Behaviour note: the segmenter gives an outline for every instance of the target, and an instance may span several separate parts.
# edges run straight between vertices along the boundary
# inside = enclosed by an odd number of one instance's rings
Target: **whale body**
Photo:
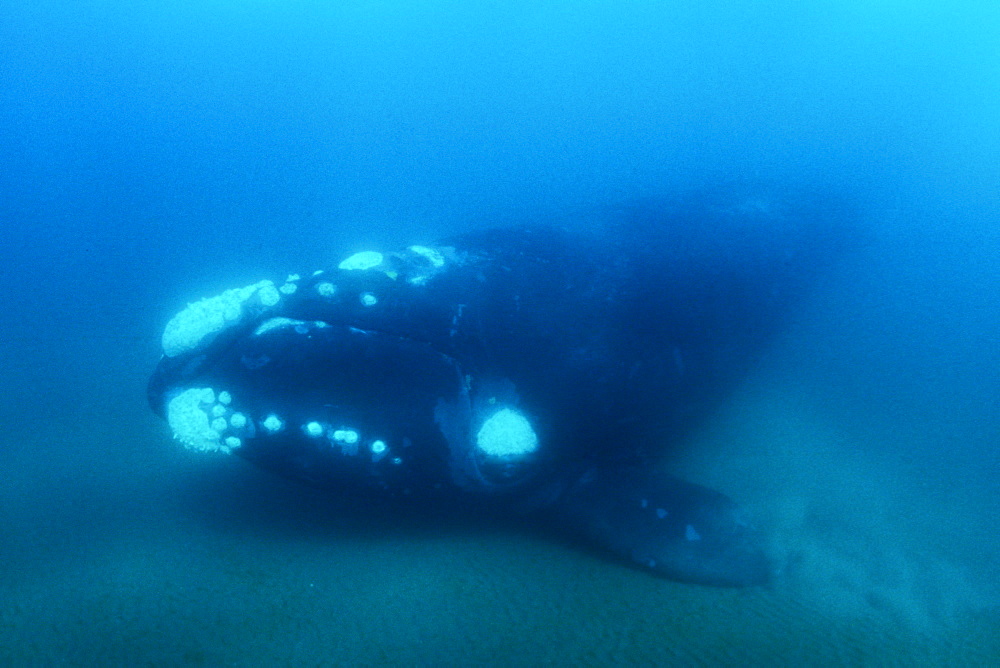
[[[765,584],[776,568],[764,550],[764,537],[736,503],[722,493],[659,473],[661,461],[738,383],[841,244],[841,214],[821,199],[732,188],[673,201],[608,209],[576,220],[547,221],[474,232],[392,251],[366,251],[347,256],[334,266],[283,281],[262,281],[191,304],[171,320],[163,333],[163,355],[149,383],[149,402],[187,448],[236,454],[264,468],[311,485],[411,503],[418,499],[456,500],[544,519],[555,529],[577,537],[638,568],[678,580],[717,585]]]

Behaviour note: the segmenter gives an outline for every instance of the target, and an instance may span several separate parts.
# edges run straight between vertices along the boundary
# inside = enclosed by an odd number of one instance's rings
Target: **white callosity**
[[[359,438],[358,432],[352,429],[339,429],[334,432],[333,437],[335,441],[351,444],[357,443]]]
[[[382,460],[388,453],[388,445],[382,440],[375,440],[370,445],[370,449],[373,464]]]
[[[384,257],[381,253],[374,251],[362,251],[354,254],[341,262],[337,267],[342,270],[366,270],[379,267],[383,263]]]
[[[360,437],[359,433],[355,430],[350,428],[341,428],[333,431],[330,436],[334,443],[340,447],[341,451],[344,455],[353,456],[357,454]]]
[[[220,441],[220,432],[210,424],[210,409],[215,400],[215,392],[210,388],[191,388],[180,393],[169,402],[167,409],[167,419],[176,439],[182,442],[187,448],[202,451],[217,451],[223,447]]]
[[[320,422],[313,421],[306,424],[303,428],[306,434],[311,437],[321,437],[325,432],[325,428]]]
[[[445,265],[445,259],[441,252],[436,249],[424,246],[414,245],[407,248],[412,252],[426,259],[435,269],[439,269]]]
[[[414,285],[423,285],[444,269],[446,263],[445,254],[440,250],[426,246],[414,245],[406,249],[420,260],[414,260],[411,255],[408,282]]]
[[[174,357],[188,351],[197,349],[209,342],[222,331],[238,323],[244,317],[246,304],[253,298],[264,308],[274,307],[280,299],[280,294],[271,281],[265,280],[243,288],[228,290],[219,295],[190,304],[167,324],[162,337],[162,345],[165,356]]]
[[[270,331],[286,327],[290,327],[300,334],[309,334],[313,328],[320,329],[331,326],[323,321],[313,321],[309,322],[283,317],[275,317],[267,320],[260,324],[253,332],[253,336],[262,336]]]
[[[283,429],[284,425],[284,421],[276,415],[270,414],[260,423],[264,430],[271,434],[277,433]]]
[[[189,388],[173,397],[167,407],[167,418],[176,439],[182,442],[189,449],[211,452],[217,451],[228,452],[241,446],[243,442],[241,436],[253,435],[253,426],[243,413],[235,413],[227,406],[232,400],[231,394],[224,391],[217,394],[210,388]]]
[[[253,332],[253,336],[260,336],[274,329],[285,327],[308,326],[307,322],[284,317],[275,317],[267,320],[260,324]]]
[[[364,251],[353,254],[338,264],[338,269],[354,271],[377,270],[394,279],[398,276],[393,270],[382,253],[375,251]],[[314,287],[320,296],[330,298],[336,291],[336,286],[328,282],[321,282]],[[364,292],[357,297],[364,307],[372,307],[378,303],[378,299],[372,292]]]
[[[521,414],[509,408],[502,408],[489,417],[483,424],[476,435],[476,444],[478,449],[487,456],[496,457],[514,457],[529,454],[535,451],[538,445],[538,439],[529,421]]]
[[[296,274],[293,274],[288,276],[285,283],[278,290],[283,294],[289,295],[295,293],[297,289],[296,281],[300,280],[300,275]]]
[[[448,257],[454,256],[454,249],[450,248],[439,249],[420,245],[415,245],[407,248],[405,252],[386,255],[376,251],[366,251],[355,253],[341,262],[337,267],[342,270],[359,271],[373,270],[381,273],[393,280],[397,280],[401,274],[413,285],[424,285],[433,277],[444,270]],[[337,288],[331,283],[325,281],[316,284],[315,289],[320,296],[327,298],[332,297]],[[372,307],[379,303],[379,297],[371,292],[363,292],[357,296],[364,307]]]

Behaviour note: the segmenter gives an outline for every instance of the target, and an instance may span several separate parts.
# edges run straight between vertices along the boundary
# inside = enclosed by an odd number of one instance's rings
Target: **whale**
[[[760,188],[727,187],[671,198],[545,216],[391,249],[347,251],[326,267],[276,280],[266,279],[191,303],[168,322],[161,337],[162,355],[148,384],[148,401],[184,448],[239,456],[269,471],[311,486],[403,505],[434,502],[482,507],[532,522],[622,564],[677,581],[716,586],[749,586],[770,583],[779,567],[768,552],[768,535],[738,503],[723,493],[670,474],[671,459],[753,368],[845,246],[845,210],[822,196]]]

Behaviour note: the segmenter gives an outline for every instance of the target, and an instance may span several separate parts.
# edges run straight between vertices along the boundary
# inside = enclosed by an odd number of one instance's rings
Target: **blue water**
[[[13,665],[511,664],[893,662],[997,663],[1000,546],[995,528],[1000,502],[1000,8],[994,2],[579,2],[57,1],[4,3],[0,31],[0,476],[0,664]],[[144,403],[144,383],[157,359],[161,327],[187,302],[236,286],[329,265],[351,251],[431,241],[447,233],[746,179],[822,188],[855,202],[863,217],[862,247],[819,286],[752,376],[696,437],[678,472],[737,497],[756,514],[791,567],[771,590],[728,591],[667,583],[511,527],[331,507],[326,498],[258,473],[236,458],[197,456],[179,449]]]

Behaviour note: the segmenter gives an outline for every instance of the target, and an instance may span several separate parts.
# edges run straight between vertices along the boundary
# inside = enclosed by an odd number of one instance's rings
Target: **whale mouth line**
[[[425,338],[379,329],[358,327],[354,325],[333,323],[325,321],[318,322],[324,322],[327,326],[344,330],[350,335],[370,338],[381,344],[397,342],[402,346],[409,347],[415,346],[425,348],[427,352],[444,360],[458,368],[461,368],[461,362],[455,355],[441,350],[435,343]]]
[[[383,329],[362,326],[354,323],[325,318],[318,318],[312,321],[304,321],[281,318],[262,319],[253,333],[258,334],[268,331],[273,328],[267,324],[273,321],[282,321],[278,326],[285,324],[294,326],[297,333],[306,334],[312,326],[318,329],[331,328],[352,335],[377,338],[385,340],[396,340],[409,345],[425,346],[436,354],[458,364],[458,360],[453,353],[442,351],[439,345],[434,342],[431,337],[423,337],[390,329]]]

